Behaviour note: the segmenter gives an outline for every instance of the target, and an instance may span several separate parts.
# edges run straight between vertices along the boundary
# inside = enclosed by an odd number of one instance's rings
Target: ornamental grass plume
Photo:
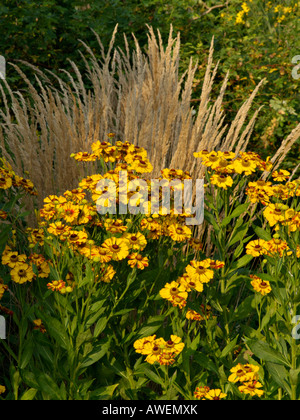
[[[83,51],[81,55],[86,67],[85,74],[81,74],[76,64],[71,62],[73,74],[63,70],[68,82],[50,72],[46,74],[31,64],[21,62],[34,72],[36,84],[32,83],[18,65],[11,64],[28,85],[26,96],[20,92],[13,92],[7,82],[3,79],[0,89],[4,106],[0,113],[0,151],[19,175],[28,175],[39,193],[37,206],[41,207],[44,198],[52,194],[58,195],[69,188],[74,188],[79,179],[96,172],[96,149],[91,155],[87,152],[93,142],[98,141],[102,148],[108,132],[111,144],[107,146],[107,163],[114,160],[115,146],[119,140],[126,140],[147,150],[149,155],[149,164],[141,159],[138,166],[141,173],[153,164],[152,178],[160,175],[161,168],[170,167],[189,171],[194,178],[203,178],[204,169],[201,160],[193,159],[193,153],[203,149],[226,151],[244,152],[250,139],[259,109],[249,118],[250,109],[263,80],[255,88],[250,96],[242,105],[229,126],[224,124],[223,100],[229,78],[229,72],[225,77],[217,99],[211,104],[211,95],[219,63],[213,64],[213,38],[211,45],[197,113],[193,116],[192,96],[193,80],[199,64],[191,61],[185,73],[179,79],[180,41],[180,31],[174,38],[172,25],[165,47],[159,29],[156,36],[152,27],[148,26],[148,46],[144,53],[133,33],[136,49],[130,52],[125,34],[125,50],[114,47],[116,25],[106,54],[98,34],[94,33],[98,41],[101,58],[97,59],[91,48],[82,41]],[[276,169],[300,135],[300,123],[284,141],[272,159]],[[88,161],[85,166],[76,159],[69,158],[75,151]],[[269,176],[267,171],[263,176]]]

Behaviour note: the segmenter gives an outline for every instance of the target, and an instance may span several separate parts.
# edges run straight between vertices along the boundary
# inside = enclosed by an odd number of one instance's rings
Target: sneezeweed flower
[[[201,400],[205,399],[205,395],[210,391],[210,387],[206,386],[201,386],[203,387],[196,387],[194,394],[195,398]]]
[[[2,264],[4,265],[8,265],[8,267],[13,268],[21,264],[26,262],[27,256],[24,254],[18,254],[18,252],[14,251],[9,251],[11,252],[3,253],[2,258]]]
[[[203,249],[203,245],[202,241],[198,240],[200,239],[195,238],[191,238],[189,241],[189,245],[196,251],[202,250]]]
[[[44,232],[42,228],[33,229],[31,228],[27,228],[26,231],[28,233],[27,237],[30,244],[30,247],[34,247],[34,245],[39,244],[37,245],[43,246],[44,244]]]
[[[100,268],[100,272],[99,275],[96,276],[95,280],[99,280],[106,283],[110,283],[116,273],[116,272],[112,266],[113,265],[107,264],[102,264]]]
[[[147,257],[143,257],[142,255],[137,253],[133,253],[133,254],[128,255],[128,265],[132,268],[136,266],[137,268],[142,270],[149,265],[148,259]]]
[[[255,172],[256,168],[257,165],[256,160],[249,156],[245,156],[243,157],[239,157],[235,160],[233,162],[234,171],[239,174],[250,175],[254,172]]]
[[[232,186],[233,184],[233,179],[229,176],[227,176],[221,173],[222,174],[215,174],[210,177],[210,180],[211,184],[215,185],[226,190],[227,190],[227,188]]]
[[[267,255],[271,255],[277,254],[281,257],[284,255],[288,255],[286,256],[292,255],[292,252],[288,246],[287,242],[278,238],[274,236],[270,241],[267,241]]]
[[[265,255],[266,254],[268,250],[267,241],[266,241],[262,239],[259,239],[251,241],[246,245],[246,254],[252,255],[253,257],[257,257],[261,255]]]
[[[134,233],[127,233],[123,234],[122,238],[126,241],[129,248],[135,250],[141,250],[141,251],[146,247],[147,243],[147,241],[145,237],[142,233],[138,232]]]
[[[227,394],[223,393],[221,389],[211,389],[204,395],[204,399],[209,400],[219,400],[223,399],[227,397]]]
[[[162,338],[156,338],[156,335],[152,335],[141,339],[136,340],[133,345],[136,352],[147,356],[146,361],[151,364],[157,362],[161,365],[169,365],[175,363],[175,357],[180,354],[184,347],[184,343],[181,342],[181,338],[175,335],[171,335],[170,340],[166,341]]]
[[[256,292],[260,293],[263,296],[270,293],[272,289],[271,290],[270,282],[262,279],[255,275],[250,275],[250,276],[253,280],[252,279],[251,284]]]
[[[228,378],[228,381],[232,383],[253,381],[258,379],[258,376],[259,366],[258,366],[251,364],[243,364],[239,363],[230,370],[231,374]]]
[[[86,243],[88,239],[88,236],[86,232],[85,231],[69,230],[67,238],[68,242],[71,246],[75,246],[82,245]]]
[[[244,382],[243,385],[239,386],[238,388],[240,392],[246,394],[250,394],[250,396],[256,396],[261,397],[264,393],[264,391],[259,388],[262,388],[262,384],[260,382],[256,381],[251,381],[249,382]]]
[[[214,274],[214,273],[210,266],[210,262],[208,260],[198,261],[192,260],[188,266],[186,268],[186,272],[190,278],[196,282],[196,281],[200,281],[202,283],[207,283],[213,278]]]
[[[70,201],[71,202],[67,202],[61,206],[61,217],[64,219],[66,223],[71,223],[71,224],[76,222],[78,218],[80,211],[80,207]]]
[[[27,282],[31,282],[33,278],[35,275],[34,273],[31,265],[24,263],[23,263],[16,265],[10,272],[10,274],[12,279],[15,283],[22,284]]]
[[[65,288],[66,285],[64,281],[62,280],[54,280],[54,281],[47,283],[48,290],[49,289],[53,291],[59,291],[64,288]]]
[[[104,223],[104,226],[107,232],[114,233],[122,233],[126,231],[128,227],[123,225],[123,221],[120,219],[115,219],[107,218]]]
[[[168,231],[169,236],[171,237],[173,241],[175,241],[180,242],[185,241],[191,237],[192,233],[191,229],[186,226],[182,226],[178,224],[173,224],[169,226]]]
[[[206,305],[206,306],[202,304],[201,303],[199,312],[194,311],[189,309],[186,314],[186,318],[191,320],[198,321],[202,321],[206,319],[209,319],[211,315],[211,307],[208,305]]]
[[[7,175],[4,174],[0,172],[0,189],[5,189],[3,190],[9,189],[12,185],[12,180],[11,176]]]
[[[38,277],[43,278],[47,278],[49,276],[50,272],[50,267],[48,262],[47,261],[43,261],[43,262],[37,265],[38,275]]]
[[[0,283],[0,300],[1,300],[4,294],[4,293],[8,288],[9,287],[1,282]]]
[[[184,287],[187,292],[190,292],[191,290],[195,290],[198,292],[202,292],[203,290],[203,283],[198,279],[193,279],[186,273],[185,273],[176,280]]]
[[[0,210],[0,219],[5,220],[7,219],[8,215],[8,213],[6,211]]]
[[[276,181],[281,182],[285,181],[289,178],[290,174],[290,172],[286,170],[280,169],[282,170],[276,171],[275,170],[272,174],[273,179]]]
[[[271,227],[275,226],[276,224],[284,221],[285,219],[285,210],[287,210],[287,206],[284,205],[280,203],[271,203],[264,209],[263,214],[266,219]]]
[[[175,281],[170,282],[172,283],[166,283],[164,287],[159,292],[159,293],[162,298],[167,300],[172,303],[173,306],[179,306],[180,309],[186,305],[186,300],[188,296],[188,292],[186,291],[185,286]]]
[[[37,320],[33,320],[34,326],[34,330],[38,330],[42,333],[45,333],[46,331],[45,326],[43,324],[41,319],[35,319]]]
[[[56,235],[54,236],[59,236],[61,240],[64,240],[71,229],[71,227],[67,225],[60,221],[55,221],[57,222],[50,223],[47,229],[47,231],[51,234]]]
[[[73,158],[77,161],[85,162],[89,162],[97,160],[98,157],[97,154],[93,153],[83,152],[79,152],[75,154],[73,153],[69,156]]]
[[[118,261],[124,259],[128,256],[129,252],[129,248],[126,241],[123,240],[125,239],[113,237],[105,240],[103,244],[102,243],[102,248],[103,248],[108,251],[108,254],[113,260]]]

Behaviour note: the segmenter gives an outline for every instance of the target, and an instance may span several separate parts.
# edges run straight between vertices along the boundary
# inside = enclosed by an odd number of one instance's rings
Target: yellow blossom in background
[[[219,400],[223,399],[227,397],[227,394],[223,393],[221,389],[211,389],[204,395],[204,399],[211,400]]]
[[[172,283],[166,283],[164,287],[159,291],[159,293],[162,298],[167,300],[171,302],[173,306],[178,306],[181,308],[185,306],[186,304],[186,300],[188,296],[188,293],[183,285],[175,281],[170,282]]]
[[[49,289],[53,291],[59,291],[64,288],[65,288],[66,285],[64,281],[62,280],[57,280],[47,283],[48,290]]]
[[[249,382],[244,382],[243,385],[239,386],[238,388],[241,393],[248,394],[251,396],[256,396],[261,397],[264,393],[264,391],[259,388],[262,388],[262,384],[260,382],[256,381],[251,381]]]
[[[113,237],[105,240],[101,247],[107,250],[109,256],[114,260],[118,261],[123,259],[127,257],[129,253],[129,248],[127,243],[124,239],[120,238]]]
[[[16,265],[10,272],[10,274],[12,279],[15,283],[22,284],[27,282],[31,282],[33,278],[35,275],[34,273],[31,265],[24,263],[23,263]]]
[[[210,387],[206,386],[202,386],[200,387],[196,387],[195,391],[194,392],[194,397],[197,399],[201,399],[199,400],[205,399],[205,397],[210,390]]]
[[[27,256],[24,254],[18,254],[18,252],[14,251],[8,251],[10,252],[3,253],[2,256],[2,264],[4,265],[8,265],[8,267],[13,268],[21,264],[26,262]]]
[[[148,258],[141,255],[137,253],[133,253],[133,254],[128,255],[128,265],[132,268],[136,266],[137,268],[142,270],[149,265]]]
[[[216,185],[221,188],[225,189],[225,190],[233,185],[233,179],[229,176],[227,176],[223,174],[214,174],[210,179],[211,184]]]
[[[251,364],[244,364],[239,363],[230,370],[231,374],[228,378],[228,381],[233,383],[251,381],[257,379],[257,374],[259,370],[259,367],[255,365]]]
[[[270,282],[268,281],[263,280],[257,276],[255,275],[251,275],[250,273],[250,277],[252,278],[251,284],[256,292],[260,293],[263,296],[270,293],[272,289],[271,290]]]
[[[199,281],[202,283],[207,283],[213,278],[214,274],[213,270],[211,268],[210,263],[208,260],[198,261],[192,260],[188,266],[186,268],[186,272],[190,278],[196,282]]]
[[[246,254],[252,255],[253,257],[257,257],[261,255],[265,255],[266,254],[268,249],[267,245],[267,241],[266,241],[262,239],[258,239],[256,240],[250,241],[246,246]]]

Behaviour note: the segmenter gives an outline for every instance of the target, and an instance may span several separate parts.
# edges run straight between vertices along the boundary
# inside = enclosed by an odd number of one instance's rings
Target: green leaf
[[[29,389],[23,393],[23,394],[20,399],[21,400],[33,400],[38,390],[34,388],[31,388]]]
[[[206,369],[206,370],[210,370],[217,374],[219,373],[218,370],[218,369],[215,365],[204,353],[196,352],[193,357],[193,360],[202,367]]]
[[[222,351],[220,357],[221,358],[223,358],[227,356],[227,354],[228,354],[233,350],[236,345],[237,339],[238,339],[238,335],[233,339],[235,340],[233,340],[228,344],[226,346]]]
[[[40,373],[36,379],[39,387],[39,390],[47,394],[51,399],[56,400],[62,400],[62,399],[59,387],[57,385],[54,381],[48,374],[44,373]]]
[[[94,337],[98,337],[100,334],[105,328],[107,324],[108,320],[106,316],[101,318],[97,321],[94,331]]]
[[[252,341],[248,343],[250,350],[259,358],[267,362],[269,362],[287,366],[288,367],[290,367],[290,364],[288,360],[278,352],[269,346],[269,344],[263,341],[259,340],[257,341]]]
[[[44,321],[46,325],[46,329],[50,335],[51,336],[58,342],[61,347],[67,350],[70,350],[70,343],[69,338],[65,329],[58,319],[51,317],[47,317]]]
[[[238,269],[243,267],[247,265],[253,258],[253,256],[248,254],[246,254],[238,260],[232,264],[232,270]]]
[[[114,392],[119,385],[119,383],[114,384],[109,386],[102,387],[94,391],[92,391],[90,395],[91,399],[104,400],[108,400],[112,397]]]
[[[141,328],[138,333],[138,336],[143,337],[153,335],[162,325],[165,318],[165,316],[161,315],[156,316],[150,317],[146,325]]]
[[[230,215],[224,218],[221,224],[221,227],[225,227],[226,226],[230,223],[232,219],[239,216],[246,211],[249,207],[249,203],[246,203],[239,205]]]
[[[268,241],[272,239],[272,238],[271,234],[267,232],[263,229],[261,227],[257,226],[254,225],[253,228],[254,231],[259,238]]]
[[[105,356],[105,355],[108,351],[110,347],[110,339],[104,343],[99,344],[95,346],[93,350],[87,355],[81,363],[80,366],[81,368],[85,368],[95,363]]]
[[[137,376],[140,376],[141,372],[142,373],[148,377],[151,381],[156,383],[162,386],[163,388],[164,384],[162,378],[161,378],[155,373],[151,370],[145,365],[142,365],[136,373]]]
[[[20,362],[19,367],[21,369],[25,369],[29,362],[32,357],[33,352],[34,348],[34,343],[32,339],[28,339],[30,340],[27,340],[24,346],[24,348],[22,353]]]
[[[289,395],[291,395],[291,390],[288,384],[288,376],[287,371],[283,365],[275,363],[270,362],[266,362],[266,365],[267,369],[271,376],[278,386],[284,389],[288,392]]]

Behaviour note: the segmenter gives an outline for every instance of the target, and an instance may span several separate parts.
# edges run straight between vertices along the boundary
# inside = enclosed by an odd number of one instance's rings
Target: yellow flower
[[[62,280],[57,280],[47,283],[47,287],[53,291],[59,291],[64,288],[65,288],[66,285],[64,281]]]
[[[259,292],[263,296],[271,292],[271,289],[269,281],[265,281],[259,278],[258,276],[254,275],[250,275],[250,276],[253,280],[251,281],[251,285],[252,285],[255,291]]]
[[[263,395],[264,393],[264,391],[260,389],[262,386],[263,385],[259,382],[257,381],[251,381],[249,382],[245,382],[238,388],[240,392],[245,394],[249,394],[252,396],[257,396],[259,397]]]
[[[136,266],[137,266],[137,268],[142,270],[149,265],[147,257],[143,257],[143,256],[137,253],[132,253],[134,254],[131,254],[127,257],[129,261],[128,260],[128,265],[132,268]]]
[[[222,174],[214,174],[210,179],[211,184],[215,185],[226,190],[228,188],[226,187],[231,187],[233,184],[233,179],[229,176],[227,176],[221,173]]]
[[[173,241],[176,241],[181,242],[186,240],[190,238],[192,234],[192,233],[191,229],[186,226],[182,226],[178,224],[173,224],[169,226],[168,231],[169,236],[171,237]]]
[[[125,239],[113,237],[112,238],[106,239],[102,245],[102,248],[106,249],[108,251],[108,255],[114,260],[118,261],[123,259],[127,257],[129,253],[129,248],[127,242],[123,240]]]
[[[208,400],[220,400],[226,398],[227,394],[223,393],[221,389],[210,389],[204,396],[204,398]]]
[[[12,280],[16,283],[22,284],[27,282],[31,282],[33,277],[35,276],[31,266],[28,264],[22,263],[17,265],[12,269],[10,273]]]
[[[236,173],[240,174],[244,173],[246,175],[251,175],[254,171],[255,173],[256,167],[257,165],[255,160],[249,157],[244,157],[242,158],[238,158],[233,162],[233,166]]]
[[[135,233],[125,233],[122,237],[127,243],[129,248],[131,249],[138,250],[142,250],[146,247],[147,243],[147,241],[144,235],[139,232]]]
[[[7,189],[11,187],[12,185],[12,178],[8,175],[6,175],[0,172],[0,189]]]
[[[14,267],[23,263],[26,261],[27,257],[25,254],[18,254],[18,252],[14,251],[9,251],[11,252],[3,253],[2,258],[2,263],[3,265],[7,265],[11,268],[15,268]]]
[[[71,230],[71,227],[62,223],[61,221],[57,221],[53,223],[50,223],[48,228],[47,229],[48,232],[56,236],[60,236],[60,239],[65,239],[65,238],[70,230]]]
[[[190,263],[186,268],[186,272],[190,278],[196,282],[199,281],[202,283],[206,283],[210,281],[213,277],[214,273],[211,269],[209,260],[197,261],[194,260],[190,262]]]
[[[0,282],[0,301],[2,298],[4,293],[8,288],[8,286]]]
[[[280,182],[284,181],[288,179],[290,175],[290,172],[286,170],[280,169],[282,170],[276,171],[275,170],[272,174],[273,179]]]
[[[208,392],[210,391],[210,387],[206,386],[202,386],[204,387],[196,387],[194,394],[195,398],[203,400]]]
[[[266,218],[269,223],[271,227],[285,220],[285,213],[286,207],[280,203],[275,203],[277,204],[270,203],[265,209],[263,212],[264,217]]]
[[[240,382],[244,382],[249,381],[256,380],[258,376],[257,372],[259,371],[259,366],[258,366],[251,364],[243,364],[239,363],[230,370],[231,374],[228,378],[228,381],[233,383]]]
[[[107,231],[111,233],[121,233],[126,231],[127,229],[127,227],[123,225],[123,221],[120,219],[113,219],[107,218],[104,223],[104,226]]]
[[[6,387],[2,385],[0,385],[0,394],[4,393],[6,391]]]
[[[251,256],[255,257],[266,254],[268,249],[267,245],[267,241],[266,241],[262,239],[257,239],[259,240],[254,240],[249,242],[246,246],[246,254],[253,255]]]
[[[173,306],[178,306],[181,308],[185,306],[186,304],[186,300],[188,296],[188,294],[184,286],[185,285],[180,284],[175,281],[170,282],[172,283],[166,283],[164,287],[159,292],[159,293],[162,298],[167,300],[171,302]]]

